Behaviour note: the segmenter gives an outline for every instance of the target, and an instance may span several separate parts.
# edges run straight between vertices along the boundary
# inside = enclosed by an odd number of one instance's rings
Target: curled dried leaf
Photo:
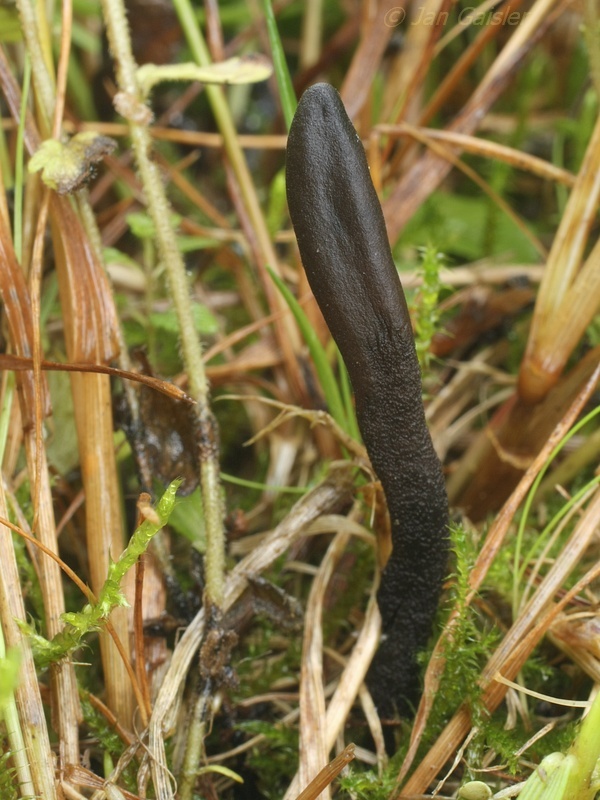
[[[93,176],[95,166],[107,155],[113,152],[117,145],[113,139],[90,131],[85,131],[74,135],[66,144],[54,138],[44,141],[28,163],[30,173],[41,171],[44,183],[61,195],[77,191]]]

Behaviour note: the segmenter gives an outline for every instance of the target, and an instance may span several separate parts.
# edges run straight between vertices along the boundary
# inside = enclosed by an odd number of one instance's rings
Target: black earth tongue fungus
[[[441,465],[434,450],[424,415],[421,379],[408,308],[391,253],[382,211],[370,175],[363,147],[336,90],[326,83],[309,87],[300,100],[288,137],[286,172],[288,204],[303,263],[311,288],[346,364],[354,390],[358,424],[373,467],[384,489],[391,520],[393,550],[381,578],[378,600],[382,618],[382,640],[366,679],[382,718],[406,712],[418,702],[420,690],[417,654],[427,644],[445,575],[448,553],[448,505]]]

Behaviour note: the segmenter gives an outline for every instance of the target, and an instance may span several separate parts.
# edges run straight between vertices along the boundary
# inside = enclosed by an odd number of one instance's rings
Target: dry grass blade
[[[528,696],[555,705],[563,706],[569,708],[575,708],[588,709],[592,705],[590,701],[565,700],[561,698],[551,696],[538,692],[530,690],[519,684],[504,677],[500,672],[496,672],[492,679],[496,682],[501,683],[510,688],[527,695]]]
[[[355,757],[355,744],[349,744],[340,755],[334,759],[316,775],[306,788],[296,797],[296,800],[314,800],[327,790],[332,782],[340,773]]]
[[[19,388],[19,405],[26,456],[34,489],[36,532],[43,545],[54,554],[58,553],[58,548],[48,467],[42,437],[42,418],[50,412],[50,403],[47,385],[40,374],[20,374],[17,384]],[[36,344],[37,321],[34,316],[32,299],[14,251],[7,221],[2,214],[0,222],[0,243],[3,259],[0,282],[0,290],[8,320],[12,346],[19,355],[28,357],[39,353]],[[77,721],[80,715],[73,665],[53,665],[51,672],[56,704],[56,726],[61,736],[67,758],[74,758],[78,751]],[[59,569],[51,559],[40,559],[38,565],[49,636],[55,635],[63,627],[60,618],[65,609]]]
[[[52,799],[57,797],[52,765],[53,760],[48,733],[44,720],[44,712],[32,652],[28,641],[15,621],[27,618],[20,588],[19,573],[9,529],[0,523],[0,615],[5,647],[18,649],[21,653],[20,680],[13,694],[22,724],[23,738],[20,738],[18,725],[9,733],[10,748],[19,755],[16,762],[18,782],[26,794]],[[0,484],[0,517],[4,518],[8,516],[3,488]]]
[[[76,363],[108,363],[115,357],[118,351],[116,332],[118,325],[112,292],[93,245],[68,199],[53,195],[50,208],[54,243],[56,249],[57,271],[61,301],[65,316],[65,331],[69,360]]]
[[[496,26],[486,25],[481,29],[473,42],[463,51],[454,65],[436,88],[434,95],[427,104],[420,117],[420,124],[425,126],[441,108],[472,66],[485,48],[499,32]],[[518,14],[520,9],[523,4],[522,0],[510,0],[503,7],[503,12],[508,19],[511,14]],[[449,37],[443,37],[437,45],[440,50],[446,43]],[[458,30],[458,25],[448,36]]]
[[[393,26],[384,25],[380,24],[398,6],[393,0],[382,0],[371,7],[364,10],[361,29],[361,40],[345,77],[344,84],[341,89],[341,94],[344,99],[350,117],[354,118],[361,108],[368,93],[368,89],[393,31]]]
[[[539,38],[552,20],[551,12],[557,0],[538,0],[522,21],[472,96],[449,127],[449,131],[469,134],[475,131],[486,112],[498,97],[529,50]],[[384,211],[390,239],[394,242],[408,220],[429,194],[434,190],[449,171],[450,165],[438,156],[428,153],[419,160],[398,183],[384,203]]]
[[[65,771],[63,789],[67,790],[76,786],[81,787],[85,787],[104,791],[108,800],[118,800],[118,798],[124,798],[124,800],[139,800],[138,796],[124,789],[118,788],[119,794],[121,795],[110,794],[110,781],[105,781],[101,779],[89,770],[79,765],[69,764]],[[117,788],[113,784],[113,790]],[[83,797],[79,793],[77,797]]]
[[[428,140],[437,141],[460,147],[463,152],[503,162],[521,170],[525,170],[546,180],[555,181],[569,187],[574,187],[577,177],[572,173],[534,155],[520,151],[510,147],[478,137],[448,130],[438,130],[431,128],[416,127],[405,123],[394,125],[380,124],[373,129],[372,137],[386,134],[399,135],[408,135],[426,144]]]
[[[519,380],[519,394],[529,403],[539,402],[556,382],[566,362],[598,308],[600,295],[600,243],[598,241],[582,267],[583,256],[600,198],[600,117],[598,117],[592,136],[549,255],[534,314],[525,357],[521,365]],[[577,314],[572,313],[573,308],[579,309]]]
[[[322,627],[323,607],[325,591],[337,563],[346,549],[351,534],[341,529],[333,539],[314,579],[306,608],[302,663],[300,681],[300,737],[298,781],[299,785],[305,785],[328,757],[325,726],[321,724],[326,711],[323,683],[323,632]],[[324,800],[331,796],[327,784],[322,788]]]
[[[362,704],[370,702],[363,697],[363,682],[379,641],[381,621],[374,588],[365,615],[363,625],[351,654],[345,665],[334,693],[327,706],[326,717],[326,741],[327,753],[331,750],[344,724],[356,697],[360,695]],[[373,726],[375,730],[374,737],[375,742],[381,744],[381,725],[376,713],[377,725]],[[377,749],[380,755],[384,755],[385,749],[381,746]],[[371,700],[370,706],[374,711],[374,706]],[[368,696],[368,692],[364,688],[364,694]]]
[[[31,351],[33,335],[33,322],[30,298],[23,272],[17,262],[7,221],[4,216],[0,214],[0,258],[4,267],[0,272],[0,294],[6,314],[12,343],[21,358],[27,358],[31,364]],[[24,396],[23,409],[26,415],[25,423],[32,427],[34,419],[32,415],[35,407],[35,388],[32,375],[21,376],[19,383]],[[49,412],[49,398],[45,383],[41,388],[43,400],[43,408],[46,414]]]
[[[143,384],[175,400],[181,401],[191,405],[195,402],[190,396],[176,385],[155,377],[98,364],[76,363],[62,363],[42,360],[40,365],[42,370],[104,374]],[[0,368],[18,371],[28,371],[33,370],[32,358],[25,356],[17,356],[9,354],[0,354]]]

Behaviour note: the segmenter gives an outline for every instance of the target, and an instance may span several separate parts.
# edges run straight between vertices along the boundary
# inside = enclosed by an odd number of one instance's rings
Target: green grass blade
[[[227,473],[221,472],[220,474],[222,481],[228,483],[263,492],[284,493],[298,495],[303,495],[307,493],[310,487],[302,487],[282,486],[270,485],[260,482],[240,478]]]
[[[552,462],[556,456],[573,436],[591,420],[600,413],[600,407],[597,406],[583,418],[576,423],[560,441],[550,454],[546,462],[536,477],[527,495],[517,531],[515,553],[513,565],[513,613],[517,618],[519,611],[519,606],[521,597],[520,592],[521,568],[521,553],[524,536],[525,528],[536,493],[542,481]]]
[[[271,49],[275,73],[279,89],[283,114],[287,130],[289,130],[296,108],[297,102],[295,93],[288,68],[271,2],[271,0],[263,0],[263,7]]]
[[[284,298],[298,325],[311,355],[330,414],[345,432],[349,429],[339,388],[323,347],[299,303],[285,284],[269,267],[270,275]]]
[[[348,424],[348,432],[356,441],[361,441],[361,435],[358,426],[353,400],[353,393],[347,369],[342,357],[339,348],[337,352],[338,358],[338,366],[339,384],[341,388],[341,394],[345,409],[345,413]]]

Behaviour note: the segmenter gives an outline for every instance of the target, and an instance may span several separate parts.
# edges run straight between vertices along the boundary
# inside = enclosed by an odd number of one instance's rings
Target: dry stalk
[[[342,740],[347,717],[356,699],[359,700],[376,747],[376,757],[380,775],[387,761],[381,721],[374,702],[364,682],[367,671],[378,644],[381,630],[381,619],[376,598],[377,585],[374,583],[361,630],[348,659],[332,648],[324,648],[324,653],[343,667],[341,675],[334,682],[334,692],[329,692],[329,684],[324,691],[325,698],[330,698],[327,708],[325,722],[325,737],[326,749],[328,753]],[[350,529],[355,528],[354,533],[362,538],[366,532],[360,525],[348,525],[349,519],[343,518],[335,529],[328,525],[324,530],[328,532],[344,527]],[[316,526],[312,525],[306,533],[311,533]],[[369,534],[370,543],[373,544],[373,537]]]
[[[422,101],[423,84],[428,70],[434,57],[444,26],[442,21],[452,5],[448,0],[426,0],[426,2],[410,3],[410,23],[407,30],[405,46],[399,49],[392,61],[385,85],[384,101],[381,118],[387,120],[402,118],[406,120],[414,120],[418,117]],[[394,22],[392,10],[389,17],[383,19],[387,25]]]
[[[88,241],[80,221],[67,200],[52,196],[50,206],[60,291],[66,325],[67,353],[71,361],[104,363],[114,356],[116,346],[112,335],[116,327],[116,316],[109,287],[92,245]],[[110,551],[115,559],[122,550],[121,517],[113,447],[112,420],[109,380],[106,376],[84,376],[74,383],[74,404],[79,434],[80,457],[86,486],[86,510],[88,543],[93,574],[93,587],[98,590],[106,577]],[[133,696],[124,665],[110,644],[103,647],[103,663],[105,668],[108,693],[112,707],[119,710],[129,726],[133,721]],[[42,60],[33,60],[34,83],[41,93],[38,99],[43,100],[45,116],[49,119],[55,114],[55,95],[52,80]],[[36,48],[42,40],[35,13],[27,0],[23,0],[19,5],[27,43]],[[5,93],[14,117],[18,117],[18,89],[9,73],[13,85],[7,95],[8,79],[4,81]],[[121,640],[128,644],[128,626],[125,611],[119,610],[114,619]],[[26,143],[31,154],[39,145],[39,139],[32,122],[28,119]],[[67,702],[65,693],[59,705],[64,714],[77,699]],[[72,745],[68,750],[68,760],[78,760],[78,748]],[[47,498],[41,505],[52,509],[51,499]],[[54,128],[58,129],[61,114],[57,113]],[[34,283],[33,294],[39,293],[39,281]],[[39,447],[35,452],[39,464],[40,454]],[[76,692],[72,684],[71,695],[76,698]],[[63,591],[56,586],[54,595]],[[73,742],[73,736],[68,736],[66,742]],[[30,464],[31,475],[36,475]]]
[[[355,757],[355,748],[354,744],[349,744],[342,752],[321,770],[318,773],[304,790],[297,796],[296,800],[315,800],[319,797],[325,797],[330,795],[329,787],[331,783],[337,776]]]
[[[467,72],[474,65],[484,49],[498,33],[501,26],[488,25],[482,27],[472,43],[467,47],[437,87],[433,97],[429,101],[420,117],[420,125],[426,125],[438,113],[450,96],[457,88]],[[445,36],[440,39],[436,48],[436,54],[441,51],[452,37],[460,33],[463,27],[460,23]],[[523,5],[523,0],[509,0],[502,8],[506,19]]]
[[[347,547],[351,535],[341,528],[332,541],[321,563],[311,587],[306,609],[302,660],[301,664],[300,687],[299,767],[298,772],[298,781],[301,786],[306,785],[319,770],[320,766],[327,761],[329,753],[326,746],[326,732],[321,723],[325,716],[325,700],[323,688],[323,637],[322,620],[325,592],[336,566]],[[325,800],[331,796],[328,787],[323,790],[321,797]]]
[[[341,91],[342,97],[349,116],[353,119],[362,107],[368,95],[373,78],[378,68],[382,56],[393,32],[393,27],[385,24],[385,19],[399,4],[393,0],[384,0],[380,2],[363,6],[360,30],[361,38],[353,57],[352,62],[346,73]]]
[[[35,796],[54,800],[57,796],[54,775],[54,761],[50,744],[34,661],[29,642],[15,622],[26,618],[20,582],[19,571],[16,562],[10,529],[0,524],[0,619],[6,648],[17,648],[21,656],[19,683],[14,692],[14,696],[18,713],[18,724],[7,732],[17,771],[18,783],[24,796]],[[3,519],[8,517],[3,486],[0,484],[0,515]]]
[[[113,420],[109,376],[101,374],[72,374],[71,381],[80,460],[86,498],[86,534],[92,589],[98,593],[106,578],[110,560],[118,558],[123,548],[123,531],[118,480],[113,441]],[[113,358],[117,350],[115,334],[117,324],[111,291],[101,266],[81,222],[68,201],[54,196],[51,202],[51,216],[59,289],[65,320],[65,339],[68,360],[78,363],[106,363]],[[108,703],[126,727],[132,726],[135,703],[127,669],[111,638],[102,634],[100,640]],[[129,625],[127,609],[119,608],[111,616],[111,621],[129,659]]]
[[[56,554],[58,549],[48,469],[41,432],[43,416],[49,412],[49,397],[46,384],[38,372],[37,381],[31,373],[20,375],[17,382],[24,433],[25,448],[32,490],[36,521],[36,533],[42,543]],[[14,252],[6,219],[0,219],[0,244],[4,265],[0,282],[0,293],[6,310],[13,347],[19,355],[30,356],[35,350],[35,320],[32,300]],[[79,702],[73,666],[66,664],[52,666],[51,672],[53,695],[53,718],[55,727],[63,745],[62,755],[66,760],[77,759],[79,754],[78,737]],[[38,561],[40,582],[46,615],[49,635],[53,636],[63,627],[59,617],[65,610],[60,571],[55,563],[47,559]],[[5,77],[6,62],[0,52],[0,70]],[[27,719],[21,722],[27,727]]]
[[[312,585],[306,610],[300,691],[300,743],[299,768],[286,793],[286,798],[294,798],[327,758],[343,728],[348,714],[357,697],[362,690],[368,695],[363,682],[379,641],[381,620],[376,600],[376,586],[374,586],[361,631],[341,674],[333,695],[326,705],[323,683],[323,673],[322,610],[325,591],[337,564],[345,551],[350,537],[355,534],[364,539],[366,531],[353,518],[352,513],[349,518],[322,517],[309,527],[307,534],[337,531],[320,566]],[[375,728],[380,728],[380,723],[375,723]],[[329,790],[324,790],[324,798]],[[370,535],[369,542],[374,543]]]

